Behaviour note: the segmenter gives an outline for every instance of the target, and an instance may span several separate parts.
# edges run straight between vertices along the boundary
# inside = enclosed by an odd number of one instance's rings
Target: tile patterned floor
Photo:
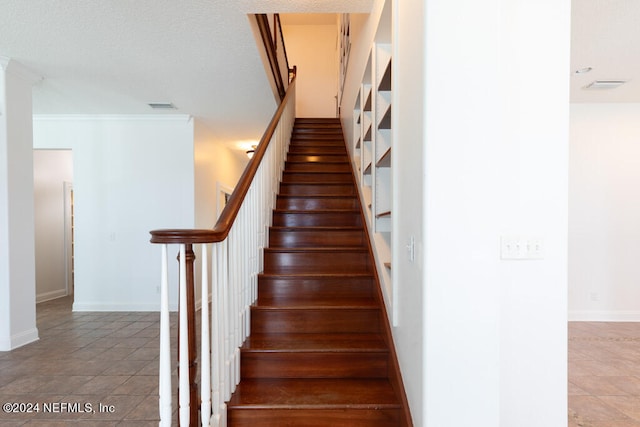
[[[158,426],[158,359],[159,313],[71,313],[71,298],[62,298],[37,305],[37,319],[40,341],[9,352],[0,352],[0,403],[39,404],[39,412],[23,413],[8,413],[0,410],[0,426],[117,426]]]
[[[640,323],[610,322],[569,322],[569,376],[568,381],[569,427],[640,427]]]
[[[158,426],[158,403],[157,390],[159,313],[71,313],[71,298],[63,298],[37,305],[37,317],[40,341],[9,352],[0,352],[0,403],[40,403],[39,412],[9,414],[0,410],[0,427],[17,426],[81,426],[85,427],[142,426]],[[640,323],[569,322],[569,414],[568,427],[640,427]]]

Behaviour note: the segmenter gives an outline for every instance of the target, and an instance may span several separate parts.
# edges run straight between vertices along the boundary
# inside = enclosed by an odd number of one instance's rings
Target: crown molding
[[[8,57],[0,56],[0,67],[5,73],[9,73],[14,75],[20,78],[30,84],[33,85],[44,79],[43,77],[35,73],[20,63]]]
[[[42,121],[183,121],[190,122],[193,118],[192,115],[179,113],[181,114],[33,114],[33,120]]]

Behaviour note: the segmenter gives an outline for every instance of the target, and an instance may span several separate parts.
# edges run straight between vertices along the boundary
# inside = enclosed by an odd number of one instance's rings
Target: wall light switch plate
[[[528,260],[543,259],[543,246],[542,239],[538,237],[505,236],[504,236],[501,236],[501,243],[500,258],[503,260]]]

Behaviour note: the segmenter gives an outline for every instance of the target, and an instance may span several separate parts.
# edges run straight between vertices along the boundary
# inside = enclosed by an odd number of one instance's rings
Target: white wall
[[[296,117],[336,117],[336,98],[338,87],[338,52],[337,44],[338,30],[337,25],[283,25],[283,32],[290,67],[297,66],[296,100]]]
[[[73,182],[73,160],[71,150],[33,150],[34,176],[34,206],[35,228],[36,282],[36,301],[40,302],[67,295],[67,275],[66,268],[67,262],[65,248],[65,205],[64,182]]]
[[[31,91],[37,78],[21,65],[4,57],[0,57],[0,351],[7,351],[38,340],[35,311],[35,259],[34,236],[32,128],[31,123],[32,106]]]
[[[424,290],[422,278],[424,272],[423,257],[423,231],[424,197],[418,184],[424,178],[423,157],[425,131],[421,125],[424,115],[424,62],[420,53],[424,47],[424,3],[394,1],[393,14],[394,40],[392,78],[393,96],[392,103],[392,126],[395,130],[392,151],[393,188],[394,202],[392,210],[393,222],[393,247],[396,248],[393,259],[393,282],[397,311],[397,326],[394,330],[394,336],[415,426],[422,426],[426,421],[427,408],[423,408],[424,396],[424,385],[421,380],[425,370],[423,341],[425,327],[423,319],[424,314],[423,297]],[[415,261],[409,260],[409,252],[405,249],[413,237],[417,248]]]
[[[394,102],[395,135],[393,153],[394,169],[401,169],[394,178],[394,263],[400,260],[399,284],[399,324],[393,333],[415,424],[428,427],[502,426],[534,427],[567,425],[566,363],[567,359],[567,240],[570,2],[545,0],[541,2],[512,1],[428,0],[421,5],[414,2],[395,3]],[[543,240],[543,259],[522,261],[500,260],[501,236],[532,236]],[[413,266],[406,261],[405,243],[412,234],[418,234],[418,258]],[[345,116],[352,107],[358,81],[351,75],[343,106]],[[350,117],[343,117],[343,125],[351,127]],[[539,32],[538,22],[545,22],[545,32]],[[362,34],[368,34],[366,23],[359,27]],[[365,64],[352,62],[353,71]]]
[[[203,124],[196,119],[194,137],[195,183],[196,221],[196,228],[213,228],[217,220],[218,212],[218,204],[217,183],[233,190],[249,159],[243,153],[238,154],[219,142],[216,142],[215,135]]]
[[[34,148],[69,148],[73,150],[74,166],[75,237],[75,294],[74,311],[158,310],[159,306],[159,286],[160,247],[149,243],[149,231],[158,228],[194,228],[194,172],[193,123],[188,116],[35,116],[34,121]],[[172,287],[171,303],[176,306],[176,292]],[[177,283],[177,278],[170,278],[171,283]]]
[[[426,357],[424,374],[426,426],[561,426],[567,424],[566,354],[567,286],[567,239],[570,1],[545,0],[538,2],[514,1],[428,0],[426,4],[425,177],[425,253],[425,314],[424,345]],[[543,260],[500,261],[500,237],[513,235],[539,237],[543,242]]]
[[[640,104],[571,104],[570,184],[569,199],[569,315],[571,320],[624,321],[640,321],[640,272],[638,268],[640,233],[640,154]]]

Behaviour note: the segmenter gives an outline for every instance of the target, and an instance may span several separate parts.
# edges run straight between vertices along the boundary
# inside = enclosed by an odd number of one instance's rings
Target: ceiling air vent
[[[627,82],[623,80],[596,80],[584,87],[586,89],[595,89],[593,90],[602,89],[613,89],[622,85]]]
[[[148,104],[152,109],[161,110],[173,110],[178,109],[172,103],[166,102],[156,102],[154,103],[148,103]]]

